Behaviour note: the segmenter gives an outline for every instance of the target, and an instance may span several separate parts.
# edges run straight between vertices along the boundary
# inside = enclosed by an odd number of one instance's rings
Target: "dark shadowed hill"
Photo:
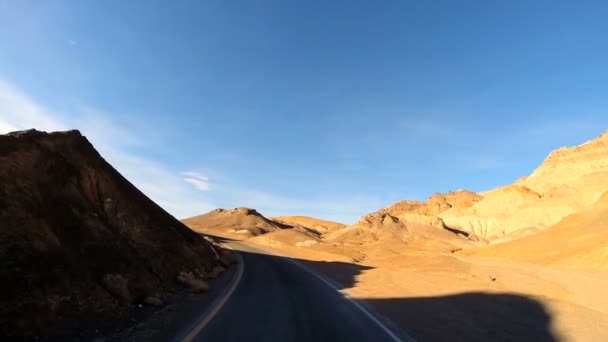
[[[131,304],[141,302],[148,296],[162,297],[166,293],[180,289],[178,275],[190,272],[189,279],[204,278],[217,263],[218,256],[212,246],[200,236],[185,226],[144,195],[102,158],[86,138],[77,131],[47,133],[31,130],[0,135],[0,310],[0,335],[18,335],[25,336],[42,333],[49,329],[88,315],[103,318],[105,314],[117,316]]]

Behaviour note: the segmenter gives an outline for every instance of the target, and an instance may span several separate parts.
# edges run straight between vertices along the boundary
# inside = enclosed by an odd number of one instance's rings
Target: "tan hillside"
[[[543,192],[549,190],[556,185],[562,185],[576,180],[581,177],[597,173],[605,173],[608,169],[608,130],[595,139],[586,142],[576,147],[564,147],[551,152],[545,160],[530,176],[521,179],[516,182]]]
[[[359,249],[368,249],[376,254],[383,254],[382,250],[394,248],[400,249],[444,251],[452,250],[455,246],[469,245],[470,241],[463,236],[444,229],[440,221],[432,221],[433,217],[422,215],[417,215],[425,219],[418,218],[413,222],[402,218],[411,219],[413,214],[403,214],[398,217],[382,212],[375,212],[363,216],[359,221],[352,225],[328,234],[324,238],[324,242],[347,246],[352,245],[357,245]]]
[[[518,236],[524,235],[523,230],[529,233],[546,228],[558,222],[565,217],[583,210],[596,202],[601,195],[608,190],[608,131],[595,139],[575,147],[559,149],[550,153],[543,163],[528,177],[524,177],[511,184],[480,194],[484,198],[468,208],[453,207],[438,214],[448,226],[461,228],[487,238],[502,238],[516,232]]]
[[[284,229],[253,237],[252,237],[247,241],[271,247],[276,248],[302,247],[303,248],[317,245],[321,241],[319,236],[304,229],[293,228],[291,229]]]
[[[280,216],[278,217],[271,217],[271,220],[279,222],[283,224],[294,226],[301,226],[315,231],[322,234],[340,229],[345,227],[345,225],[340,223],[324,220],[306,216]]]
[[[446,226],[442,218],[437,215],[441,213],[453,208],[459,210],[465,210],[483,198],[478,194],[465,190],[458,190],[444,194],[438,193],[434,194],[428,198],[425,202],[404,200],[395,203],[378,211],[380,214],[385,213],[398,218],[402,222],[432,226],[438,228],[444,229]]]
[[[328,241],[341,242],[369,242],[392,239],[404,241],[408,240],[409,236],[409,231],[405,224],[395,217],[387,213],[382,213],[376,212],[364,216],[354,224],[329,234],[324,238]]]
[[[215,209],[205,214],[185,219],[181,221],[195,231],[208,232],[243,234],[245,236],[254,236],[290,227],[277,222],[273,221],[263,216],[254,209],[240,207],[232,209]]]
[[[608,270],[608,192],[606,192],[594,206],[581,212],[568,216],[556,224],[535,235],[529,236],[513,241],[483,247],[469,253],[474,256],[526,261],[541,264],[593,270]]]

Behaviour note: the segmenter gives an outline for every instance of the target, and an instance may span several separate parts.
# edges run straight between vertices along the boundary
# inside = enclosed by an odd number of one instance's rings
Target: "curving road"
[[[237,249],[247,251],[241,254],[244,264],[242,276],[234,291],[211,320],[203,324],[199,322],[190,325],[179,339],[183,339],[196,325],[205,326],[198,332],[189,334],[193,341],[396,341],[407,341],[411,339],[393,328],[388,328],[383,319],[365,309],[359,304],[351,301],[338,292],[325,280],[292,261],[284,258],[256,253],[246,246],[238,244]]]

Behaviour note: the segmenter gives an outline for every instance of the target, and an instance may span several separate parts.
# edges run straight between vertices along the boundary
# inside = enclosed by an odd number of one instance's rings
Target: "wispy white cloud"
[[[208,191],[209,189],[209,181],[208,177],[204,176],[201,174],[197,172],[192,171],[188,171],[180,173],[184,176],[186,176],[182,179],[187,183],[191,184],[193,187],[201,191]]]
[[[129,151],[131,147],[146,147],[146,142],[137,135],[137,130],[119,126],[108,119],[109,115],[101,111],[89,108],[79,108],[76,113],[70,115],[60,114],[43,106],[22,91],[6,82],[0,80],[0,135],[15,130],[34,128],[46,131],[52,131],[78,128],[93,144],[102,156],[137,187],[166,210],[178,217],[185,217],[194,215],[214,209],[216,206],[183,181],[183,175],[162,165],[155,161]]]
[[[37,103],[25,93],[6,82],[0,80],[0,126],[4,132],[17,129],[23,129],[35,127],[51,131],[62,130],[66,130],[67,128],[57,114],[51,112]]]

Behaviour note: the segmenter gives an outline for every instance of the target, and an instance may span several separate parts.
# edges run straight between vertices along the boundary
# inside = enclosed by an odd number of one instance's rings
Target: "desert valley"
[[[424,341],[459,340],[500,340],[599,341],[608,337],[608,132],[577,146],[555,149],[532,173],[508,185],[480,193],[463,190],[434,194],[424,202],[404,200],[366,214],[350,225],[304,216],[267,217],[251,208],[219,209],[179,222],[136,189],[99,155],[89,141],[77,131],[48,133],[32,130],[0,135],[0,202],[2,273],[2,335],[37,339],[96,338],[115,340],[165,339],[181,332],[216,296],[225,295],[222,304],[239,317],[249,311],[263,318],[257,306],[275,301],[281,306],[290,298],[305,298],[327,290],[324,284],[306,279],[294,280],[303,273],[278,261],[291,260],[323,278],[346,297],[370,308],[386,325],[412,339]],[[294,309],[314,316],[341,304],[295,302]],[[203,331],[216,337],[228,330],[210,327]],[[219,305],[207,322],[219,311],[218,327],[223,313]],[[303,317],[305,327],[318,318]],[[302,337],[295,326],[290,333]],[[269,331],[264,327],[256,339]],[[267,315],[278,308],[270,306]]]
[[[216,210],[182,221],[194,231],[255,246],[261,250],[291,258],[296,258],[328,277],[344,285],[342,292],[350,297],[365,300],[416,339],[422,340],[530,340],[599,341],[608,337],[608,300],[606,285],[608,281],[608,132],[574,147],[555,149],[531,174],[502,187],[479,193],[462,190],[435,194],[423,202],[404,200],[362,216],[356,223],[349,225],[301,216],[267,217],[253,209],[243,208]],[[336,263],[351,266],[338,267]]]

